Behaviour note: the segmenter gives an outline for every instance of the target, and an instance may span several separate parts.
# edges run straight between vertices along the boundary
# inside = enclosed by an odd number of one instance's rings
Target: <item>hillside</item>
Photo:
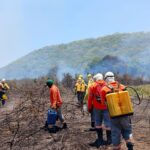
[[[69,73],[73,74],[80,73],[85,73],[89,72],[94,73],[99,72],[103,72],[111,70],[117,73],[123,74],[125,73],[132,74],[135,76],[144,76],[145,78],[150,76],[148,69],[150,65],[149,57],[150,53],[150,32],[140,32],[138,33],[117,33],[115,34],[97,38],[81,40],[72,42],[67,44],[63,44],[45,47],[34,51],[23,57],[0,69],[0,78],[4,77],[8,79],[12,79],[17,78],[15,79],[28,78],[36,78],[41,76],[46,75],[52,71],[50,70],[56,67],[58,71],[57,74],[60,79],[63,73]]]

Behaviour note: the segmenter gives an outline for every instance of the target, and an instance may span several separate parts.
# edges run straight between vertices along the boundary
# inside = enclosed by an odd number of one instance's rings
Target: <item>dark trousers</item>
[[[83,104],[83,100],[85,95],[85,92],[82,92],[78,91],[77,94],[77,98],[79,103],[82,104]]]

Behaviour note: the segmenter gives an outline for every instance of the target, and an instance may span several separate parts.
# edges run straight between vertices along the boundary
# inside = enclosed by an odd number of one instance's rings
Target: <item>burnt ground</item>
[[[10,150],[8,149],[16,150],[95,150],[98,148],[93,148],[87,145],[96,139],[96,133],[87,130],[90,128],[90,118],[89,114],[83,114],[81,108],[76,105],[76,98],[71,91],[67,90],[61,91],[64,103],[62,111],[68,125],[68,129],[64,129],[56,133],[49,133],[42,128],[46,119],[46,114],[48,106],[48,93],[45,93],[41,98],[39,93],[37,95],[37,88],[33,91],[20,91],[15,93],[11,93],[8,101],[6,105],[2,108],[0,108],[0,150]],[[135,112],[132,118],[133,130],[133,134],[135,142],[135,150],[150,150],[150,100],[143,100],[141,104],[135,106]],[[112,145],[107,147],[100,147],[99,149],[103,150],[107,149],[108,150],[112,150]],[[126,150],[125,144],[122,139],[122,150]]]

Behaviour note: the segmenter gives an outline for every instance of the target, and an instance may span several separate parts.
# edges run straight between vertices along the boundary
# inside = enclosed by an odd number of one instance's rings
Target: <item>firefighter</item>
[[[6,79],[3,78],[1,81],[2,87],[3,92],[4,92],[2,101],[2,105],[5,105],[6,101],[8,98],[7,94],[8,96],[8,92],[10,88],[8,84],[6,83]]]
[[[113,150],[121,150],[121,135],[122,135],[126,142],[126,147],[127,145],[128,150],[133,150],[133,142],[132,133],[131,120],[129,116],[127,115],[123,116],[120,116],[115,118],[111,118],[111,129],[112,135],[111,133],[112,138]],[[116,89],[120,90],[118,91],[122,91],[126,90],[126,87],[124,85],[120,84],[116,81],[115,80],[114,74],[111,72],[107,72],[105,75],[105,80],[107,84],[107,85],[102,88],[101,92],[102,98],[101,96],[102,101],[105,101],[106,99],[106,95],[111,93],[113,87],[113,92]]]
[[[83,109],[84,110],[85,105],[87,109],[87,105],[88,101],[87,103],[88,99],[89,90],[94,84],[94,80],[91,74],[89,74],[87,75],[88,83],[86,91],[84,98],[84,102]],[[95,131],[95,122],[93,108],[90,113],[91,121],[91,128],[88,130],[92,131]]]
[[[3,78],[1,81],[1,82],[3,86],[3,90],[7,92],[10,88],[8,84],[6,83],[6,79]]]
[[[62,103],[62,99],[60,95],[60,92],[58,88],[54,83],[54,81],[49,79],[50,80],[47,80],[46,84],[49,88],[50,96],[50,108],[56,111],[57,113],[58,118],[62,124],[62,128],[67,128],[67,125],[62,114],[62,109],[61,111]]]
[[[111,143],[111,139],[110,122],[110,118],[108,112],[107,107],[104,101],[101,100],[101,90],[105,85],[105,81],[103,79],[103,75],[101,73],[97,73],[95,77],[96,81],[93,87],[90,89],[88,99],[88,107],[89,113],[91,110],[93,105],[94,109],[94,111],[95,123],[97,135],[98,137],[95,142],[88,144],[91,146],[97,147],[98,148],[103,145],[110,145]],[[104,141],[103,136],[103,121],[106,131],[107,137],[107,141]]]
[[[87,75],[88,82],[85,94],[84,99],[84,103],[86,103],[87,105],[88,95],[89,87],[92,86],[94,81],[92,75],[90,74]]]
[[[0,106],[4,105],[5,103],[5,93],[3,89],[3,85],[4,84],[0,83]]]
[[[86,85],[84,80],[83,79],[79,77],[75,85],[75,94],[77,94],[78,104],[82,106],[85,94],[86,88],[87,85]]]

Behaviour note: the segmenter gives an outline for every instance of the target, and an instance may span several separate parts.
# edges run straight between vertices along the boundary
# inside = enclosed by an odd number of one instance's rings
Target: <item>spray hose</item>
[[[132,89],[135,93],[137,98],[138,98],[138,103],[133,102],[133,104],[138,105],[140,105],[142,101],[143,97],[143,93],[142,96],[142,97],[141,99],[136,89],[130,86],[125,87],[128,89]]]

